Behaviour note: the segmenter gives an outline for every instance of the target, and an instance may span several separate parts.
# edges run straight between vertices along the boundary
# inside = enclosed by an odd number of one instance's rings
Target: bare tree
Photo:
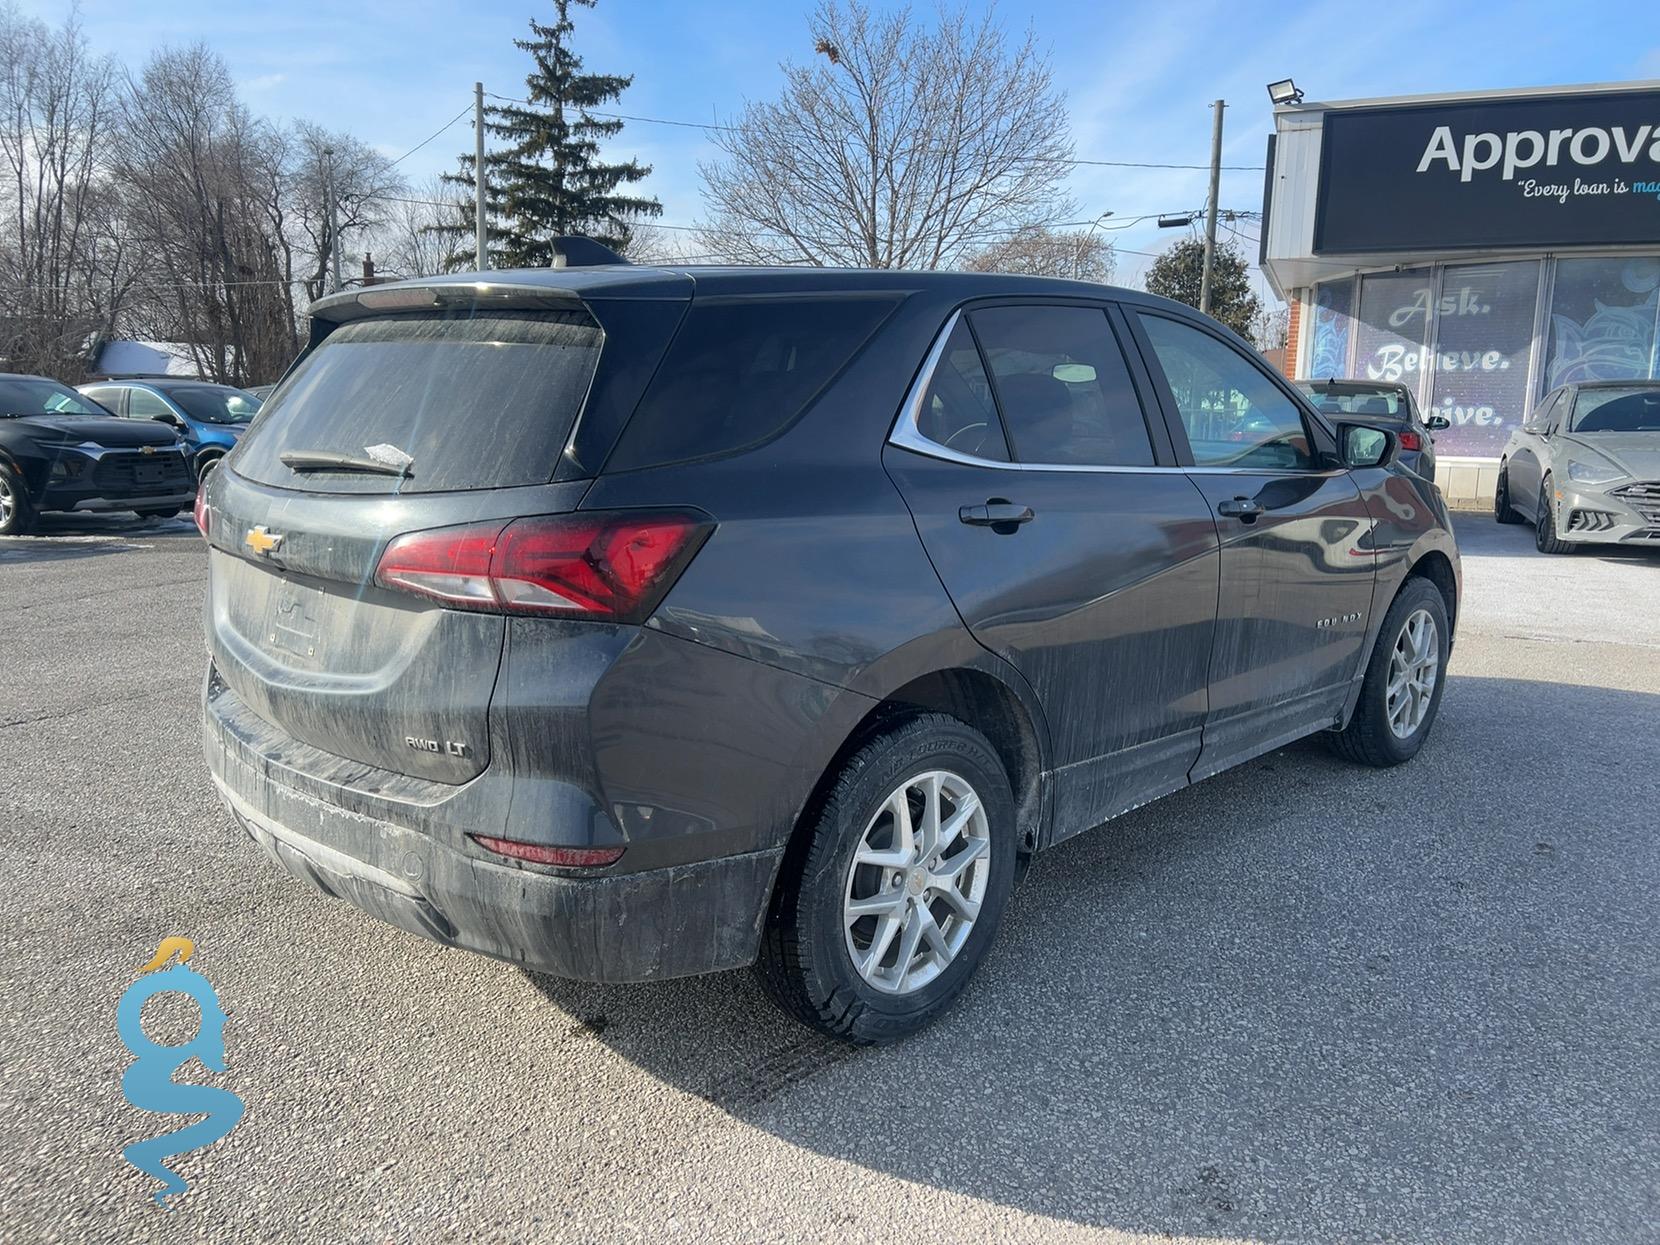
[[[404,197],[408,187],[384,155],[349,134],[329,131],[312,122],[297,122],[290,139],[294,159],[286,171],[286,211],[299,240],[298,251],[307,264],[302,279],[305,300],[315,300],[326,292],[334,248],[340,246],[344,263],[345,247],[355,234],[360,242],[371,238],[395,219],[393,197]],[[331,173],[340,238],[331,236],[326,192]]]
[[[643,264],[679,264],[707,259],[695,237],[691,234],[643,220],[631,224],[629,241],[621,254],[631,262]]]
[[[1105,284],[1111,281],[1117,262],[1111,243],[1098,234],[1085,230],[1054,230],[1034,225],[991,244],[969,256],[965,265],[968,270],[1069,278]]]
[[[155,332],[186,344],[202,374],[227,383],[248,383],[277,375],[297,350],[292,250],[282,196],[290,150],[286,136],[251,115],[237,100],[225,63],[203,45],[157,52],[129,88],[122,107],[122,141],[114,167],[127,199],[130,224],[151,261],[155,293],[142,320]]]
[[[435,177],[387,203],[387,217],[372,237],[374,251],[379,258],[382,275],[399,278],[435,275],[471,267],[471,256],[458,256],[453,239],[463,222],[464,191],[450,180]]]
[[[3,232],[0,236],[0,346],[11,369],[80,378],[91,339],[114,324],[137,277],[132,252],[120,245],[121,232],[112,220],[113,198],[104,190],[100,157],[113,129],[117,69],[110,58],[93,56],[74,14],[56,31],[8,7],[0,10],[0,196],[4,204]]]
[[[1009,40],[991,12],[972,24],[963,11],[942,11],[935,27],[920,27],[905,10],[878,16],[861,0],[825,0],[809,23],[817,60],[805,65],[785,62],[783,95],[775,102],[749,105],[733,127],[712,134],[724,157],[701,166],[710,218],[701,234],[702,248],[737,261],[929,269],[951,265],[991,239],[1023,227],[1053,224],[1069,215],[1073,205],[1059,189],[1072,153],[1064,98],[1053,85],[1048,61],[1030,30],[1018,43]]]
[[[1289,344],[1289,311],[1284,305],[1277,307],[1262,307],[1252,319],[1249,337],[1260,350],[1283,349]]]

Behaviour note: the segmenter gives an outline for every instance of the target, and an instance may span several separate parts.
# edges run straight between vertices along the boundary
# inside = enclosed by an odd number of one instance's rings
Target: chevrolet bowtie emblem
[[[258,525],[248,531],[244,543],[256,553],[268,556],[278,549],[284,539],[284,534],[271,532],[263,525]]]
[[[141,447],[140,452],[144,455],[152,455],[156,453],[155,447],[147,445]]]

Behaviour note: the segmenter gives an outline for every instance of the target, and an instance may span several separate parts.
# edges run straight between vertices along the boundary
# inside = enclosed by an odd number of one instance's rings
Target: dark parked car
[[[1317,381],[1298,381],[1297,385],[1314,403],[1321,412],[1337,423],[1356,421],[1395,431],[1398,444],[1398,460],[1402,466],[1431,480],[1435,478],[1435,456],[1432,432],[1450,427],[1450,421],[1443,415],[1432,415],[1426,420],[1420,414],[1412,390],[1402,383],[1329,379]]]
[[[282,868],[402,928],[561,976],[618,982],[758,965],[774,997],[805,1022],[856,1041],[886,1041],[916,1029],[949,1005],[986,952],[1023,859],[1148,801],[1316,731],[1358,762],[1389,766],[1414,756],[1433,727],[1457,611],[1461,572],[1445,509],[1432,484],[1394,465],[1392,434],[1356,425],[1341,436],[1237,337],[1185,306],[1085,283],[974,274],[616,266],[440,277],[333,295],[313,307],[312,345],[225,464],[208,477],[197,513],[211,545],[204,744],[230,813]]]
[[[198,477],[213,469],[235,443],[259,409],[262,399],[251,392],[227,385],[188,379],[103,381],[81,386],[80,391],[117,415],[129,419],[158,421],[174,426],[189,448]]]
[[[170,517],[191,505],[196,485],[187,450],[173,429],[159,424],[137,424],[117,418],[96,403],[57,381],[38,376],[0,374],[0,535],[27,534],[41,511],[134,511],[145,517]]]

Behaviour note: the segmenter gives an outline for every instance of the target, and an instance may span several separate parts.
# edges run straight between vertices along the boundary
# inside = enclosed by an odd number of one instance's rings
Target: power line
[[[1082,166],[1190,170],[1209,170],[1210,164],[1196,164],[1110,160],[1039,156],[1011,157],[1016,162],[1049,163]],[[583,109],[588,115],[635,122],[722,132],[736,132],[740,127],[716,123],[703,123],[589,109]],[[485,92],[490,98],[504,102],[533,107],[532,101]],[[1250,165],[1221,165],[1222,170],[1263,172],[1264,166]]]
[[[470,104],[457,115],[415,146],[393,161],[388,167],[395,167],[424,147],[452,127],[472,110],[473,106]]]

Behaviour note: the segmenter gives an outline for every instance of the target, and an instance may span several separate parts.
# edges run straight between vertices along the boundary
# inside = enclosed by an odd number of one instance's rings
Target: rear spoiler
[[[582,302],[578,291],[552,284],[494,281],[477,278],[463,281],[447,278],[409,281],[337,292],[314,302],[308,310],[314,326],[313,339],[318,338],[317,325],[321,322],[325,332],[349,320],[398,311],[426,311],[447,306],[468,306],[493,305],[497,307],[567,309]]]

